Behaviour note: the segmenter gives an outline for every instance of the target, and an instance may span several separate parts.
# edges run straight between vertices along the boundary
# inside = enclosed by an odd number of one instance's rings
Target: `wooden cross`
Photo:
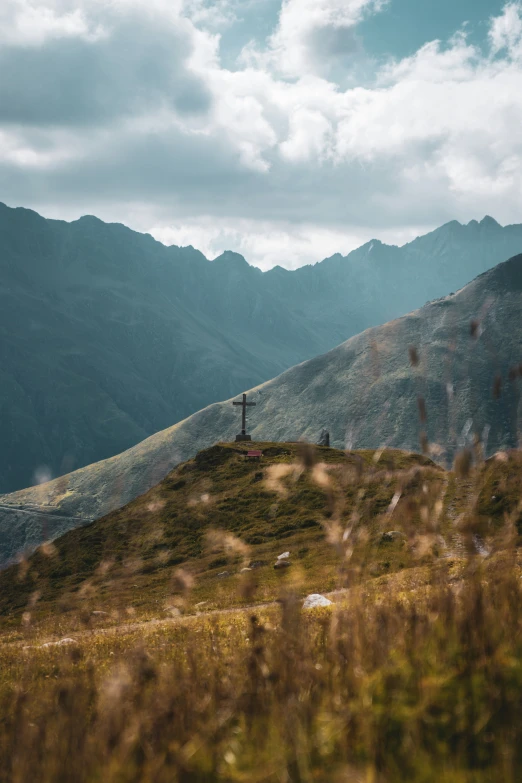
[[[243,436],[246,435],[246,408],[252,406],[256,406],[256,402],[247,402],[246,394],[242,394],[242,401],[234,401],[233,404],[235,406],[242,406],[242,429],[241,433]]]

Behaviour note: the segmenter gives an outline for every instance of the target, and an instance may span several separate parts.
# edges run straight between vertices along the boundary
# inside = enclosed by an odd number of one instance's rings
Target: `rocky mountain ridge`
[[[391,447],[417,451],[423,448],[441,464],[450,464],[457,450],[471,443],[475,435],[482,441],[486,454],[517,447],[522,416],[519,388],[522,382],[522,254],[484,273],[455,294],[440,299],[387,324],[367,330],[322,355],[298,365],[246,393],[257,406],[248,410],[248,429],[255,441],[296,441],[302,438],[315,441],[323,427],[330,432],[331,446],[342,449]],[[45,484],[0,497],[0,554],[4,562],[24,548],[42,541],[42,516],[29,513],[34,506],[51,512],[46,533],[54,537],[77,525],[73,517],[90,521],[121,507],[154,486],[178,464],[217,442],[233,440],[240,427],[240,415],[229,400],[208,406],[171,427],[152,436],[119,455],[81,469]]]
[[[522,249],[522,225],[502,227],[490,218],[463,226],[455,221],[401,248],[385,246],[376,239],[344,257],[338,255],[290,273],[280,267],[263,273],[231,251],[210,262],[195,248],[165,247],[147,235],[88,216],[70,223],[45,219],[30,210],[0,208],[0,492],[9,492],[118,454],[196,411],[274,377],[291,366],[321,354],[367,328],[400,316],[429,300],[456,290],[477,274]]]

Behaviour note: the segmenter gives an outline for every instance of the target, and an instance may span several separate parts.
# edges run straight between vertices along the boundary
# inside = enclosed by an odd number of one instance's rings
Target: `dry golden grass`
[[[520,697],[522,682],[522,628],[520,571],[514,549],[484,560],[478,554],[456,565],[448,562],[359,584],[331,608],[304,612],[292,589],[284,590],[276,607],[189,617],[106,632],[78,633],[70,644],[42,647],[44,628],[21,643],[4,644],[1,649],[0,712],[0,780],[24,783],[30,779],[44,782],[209,781],[437,781],[460,782],[518,781],[522,772]]]
[[[11,783],[179,783],[244,782],[325,783],[515,783],[522,778],[522,719],[518,705],[522,680],[522,589],[517,547],[521,531],[522,455],[515,451],[484,463],[477,451],[459,459],[455,472],[445,472],[424,458],[386,450],[348,454],[280,443],[266,467],[251,465],[231,447],[223,446],[204,452],[126,509],[42,548],[30,559],[0,576],[5,629],[0,639],[0,781]],[[305,593],[336,590],[332,607],[303,611]],[[178,545],[185,557],[157,557],[177,530],[171,519],[187,525]],[[289,569],[273,569],[275,556],[287,548],[291,553]],[[314,526],[287,530],[289,520],[309,518],[313,510]],[[71,584],[71,565],[83,562],[83,577]],[[255,543],[263,525],[281,533]],[[228,519],[228,525],[209,524],[217,519]],[[265,564],[250,570],[257,557]]]

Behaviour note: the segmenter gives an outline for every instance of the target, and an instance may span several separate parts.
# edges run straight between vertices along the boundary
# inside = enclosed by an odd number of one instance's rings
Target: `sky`
[[[242,253],[249,262],[265,270],[277,264],[292,269],[339,252],[344,254],[373,238],[399,245],[452,219],[464,222],[490,214],[503,224],[522,221],[522,3],[489,0],[218,0],[0,0],[0,202],[37,209],[43,216],[71,220],[87,213],[149,233],[167,244],[194,245],[212,259],[226,249]]]

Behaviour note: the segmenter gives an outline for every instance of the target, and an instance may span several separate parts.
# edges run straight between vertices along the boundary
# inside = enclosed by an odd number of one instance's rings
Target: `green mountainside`
[[[490,270],[455,294],[429,304],[397,320],[357,335],[328,353],[294,367],[279,376],[247,393],[257,406],[249,409],[248,430],[256,442],[298,441],[301,437],[315,442],[322,428],[328,429],[335,448],[395,448],[425,451],[441,464],[450,464],[456,452],[479,438],[487,454],[517,446],[521,420],[520,387],[522,372],[522,254]],[[220,441],[231,441],[240,428],[240,415],[230,400],[207,407],[119,455],[84,468],[43,485],[0,497],[0,557],[4,562],[22,550],[121,507],[153,487],[178,464]]]
[[[255,585],[257,602],[277,599],[283,573],[304,592],[326,592],[344,586],[347,576],[363,570],[367,577],[383,576],[414,567],[434,565],[441,557],[459,559],[466,552],[501,551],[513,535],[522,534],[520,452],[514,451],[481,463],[475,471],[448,472],[422,455],[396,450],[346,452],[330,448],[288,443],[260,443],[261,459],[248,458],[248,443],[215,445],[174,469],[161,483],[123,508],[40,547],[29,559],[0,573],[0,616],[16,623],[28,605],[38,617],[76,611],[79,605],[99,614],[127,606],[143,612],[161,613],[168,608],[168,597],[190,585],[191,607],[221,608],[251,601],[249,588]]]
[[[445,472],[424,456],[389,450],[376,458],[374,452],[346,452],[325,447],[312,448],[301,444],[261,443],[262,459],[248,458],[248,444],[219,444],[197,454],[195,458],[175,468],[162,482],[130,504],[89,525],[65,534],[50,548],[39,549],[23,568],[23,578],[13,578],[20,567],[16,565],[0,573],[0,615],[19,614],[38,589],[38,610],[68,610],[85,591],[84,585],[96,585],[95,599],[103,610],[131,602],[135,607],[153,609],[166,593],[175,568],[184,566],[198,582],[192,597],[195,603],[207,598],[215,604],[219,591],[221,607],[236,594],[237,580],[229,577],[242,575],[242,568],[252,566],[265,585],[257,600],[276,598],[279,576],[274,566],[277,556],[289,550],[291,569],[304,571],[310,589],[335,589],[337,552],[326,542],[324,523],[346,524],[357,509],[357,526],[371,533],[371,540],[362,538],[354,553],[355,560],[375,559],[378,573],[405,568],[416,561],[400,539],[382,543],[379,518],[385,515],[400,482],[403,494],[393,524],[400,524],[406,533],[409,525],[420,526],[420,504],[417,497],[421,484],[429,485],[432,505],[445,484]],[[212,545],[207,546],[206,537],[210,531],[221,531]]]
[[[5,493],[34,484],[38,475],[60,475],[115,455],[204,407],[272,378],[295,364],[321,354],[368,327],[387,321],[465,284],[471,278],[522,249],[522,225],[502,227],[490,218],[463,226],[455,221],[401,248],[387,246],[375,240],[344,257],[338,255],[291,273],[279,267],[265,273],[248,265],[241,256],[228,252],[211,262],[194,248],[165,247],[148,236],[86,216],[72,223],[45,219],[31,211],[0,206],[0,491]],[[181,449],[179,459],[193,454],[199,443],[188,451]]]

